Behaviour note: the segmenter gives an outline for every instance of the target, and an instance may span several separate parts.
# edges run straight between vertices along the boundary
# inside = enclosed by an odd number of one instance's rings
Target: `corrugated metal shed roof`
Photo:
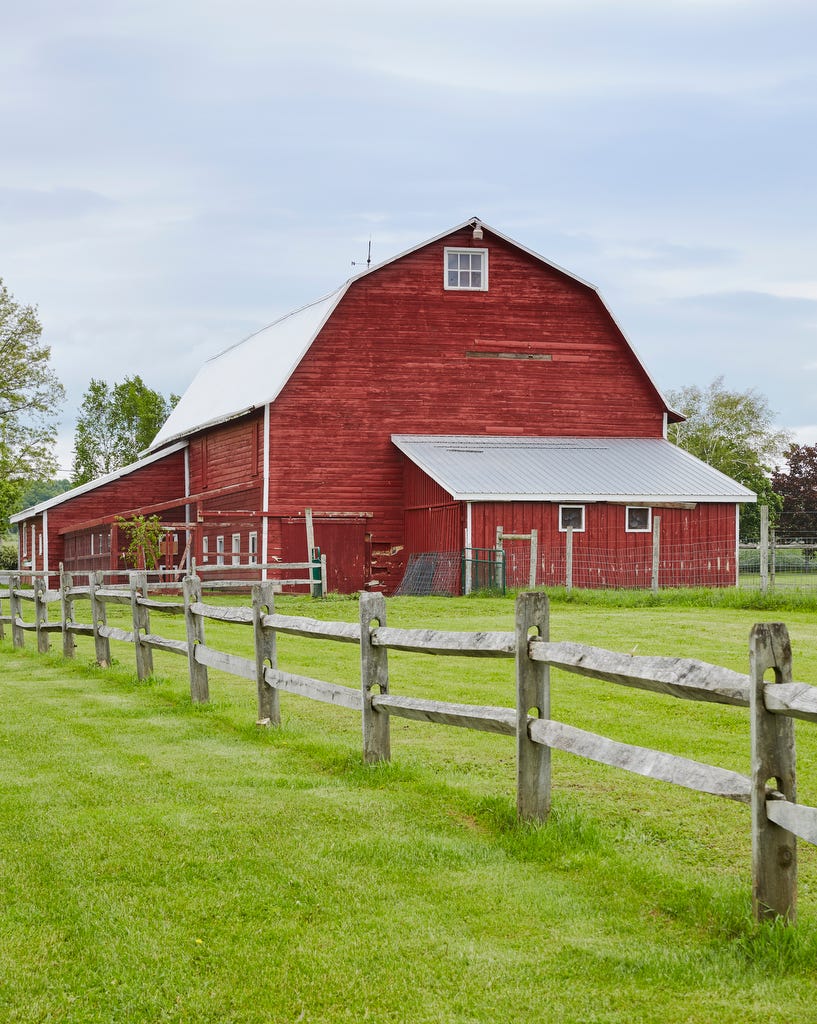
[[[755,503],[756,494],[663,438],[638,438],[515,437],[392,435],[392,441],[408,458],[458,500],[491,501],[611,501],[644,503],[729,502]]]
[[[353,283],[420,249],[479,221],[488,232],[598,293],[594,286],[560,267],[476,218],[470,219],[416,245],[354,276],[333,293],[280,319],[210,359],[198,372],[148,450],[153,451],[170,442],[212,425],[240,416],[275,400],[344,294]],[[667,403],[629,340],[621,333],[663,403]],[[673,420],[684,417],[667,407]]]

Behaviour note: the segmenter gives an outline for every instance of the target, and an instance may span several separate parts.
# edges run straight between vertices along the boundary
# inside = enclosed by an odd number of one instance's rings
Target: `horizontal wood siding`
[[[662,586],[721,586],[735,584],[736,508],[732,504],[706,503],[691,509],[653,507],[653,515],[661,517],[660,582]],[[651,582],[652,562],[652,533],[627,533],[625,527],[626,506],[597,503],[585,505],[585,532],[574,534],[574,586],[646,586]],[[472,527],[475,547],[494,547],[498,525],[508,534],[529,534],[532,527],[538,530],[538,582],[547,585],[562,585],[565,580],[565,551],[566,535],[558,530],[558,503],[510,502],[506,503],[474,503],[472,507]],[[505,541],[508,586],[527,585],[529,542]]]
[[[294,514],[308,505],[319,511],[370,511],[373,551],[383,552],[378,575],[389,589],[399,583],[405,556],[402,459],[390,440],[391,433],[478,433],[508,435],[603,435],[662,436],[664,407],[595,291],[489,234],[477,246],[489,248],[489,292],[452,292],[443,289],[443,250],[446,245],[472,247],[471,231],[464,231],[427,246],[353,283],[273,406],[270,419],[271,479],[270,508]],[[548,355],[550,359],[504,358],[532,356]]]
[[[248,483],[248,488],[257,487],[259,495],[263,473],[263,416],[257,413],[215,427],[192,439],[190,443],[190,475],[191,493],[217,490],[224,487],[244,483]]]
[[[65,530],[74,525],[116,514],[146,505],[181,498],[180,509],[183,509],[184,487],[184,451],[178,451],[143,468],[48,509],[48,534],[49,570],[56,570],[62,561],[69,567],[65,547]],[[173,519],[174,509],[162,514],[164,519]],[[101,532],[110,534],[107,526]]]

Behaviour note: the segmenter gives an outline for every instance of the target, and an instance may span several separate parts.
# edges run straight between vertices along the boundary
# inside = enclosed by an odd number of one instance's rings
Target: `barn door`
[[[371,574],[369,547],[366,531],[366,520],[362,518],[342,518],[322,519],[316,516],[313,520],[316,545],[326,557],[328,590],[341,593],[353,593],[363,589]],[[307,556],[306,527],[304,517],[284,519],[281,524],[282,536],[282,559],[285,563],[306,561]],[[306,592],[308,588],[297,588]]]

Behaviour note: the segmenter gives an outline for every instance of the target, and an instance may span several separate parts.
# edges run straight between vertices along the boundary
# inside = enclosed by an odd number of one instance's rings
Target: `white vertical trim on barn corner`
[[[43,524],[42,522],[43,546],[43,571],[48,573],[49,569],[48,531],[48,514],[47,510],[42,513]],[[46,579],[46,590],[48,587],[48,582]]]
[[[190,476],[189,453],[189,447],[185,447],[184,452],[184,491],[185,497],[189,497],[190,493]],[[189,530],[185,530],[185,539],[186,564],[189,571],[191,564],[191,535]],[[190,524],[190,503],[185,503],[185,523]]]
[[[269,439],[270,417],[270,403],[266,402],[264,408],[263,481],[262,510],[264,514],[262,518],[262,545],[261,560],[263,565],[268,564],[268,524],[270,475],[269,470],[269,455],[270,443]],[[267,580],[267,571],[265,567],[262,571],[262,580]]]
[[[735,586],[739,588],[740,582],[740,515],[741,509],[740,505],[734,504],[735,516]]]

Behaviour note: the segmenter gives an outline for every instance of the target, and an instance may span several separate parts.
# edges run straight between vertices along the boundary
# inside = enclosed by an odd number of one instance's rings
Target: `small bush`
[[[0,543],[0,571],[16,570],[18,567],[17,546],[12,542],[5,541]]]

